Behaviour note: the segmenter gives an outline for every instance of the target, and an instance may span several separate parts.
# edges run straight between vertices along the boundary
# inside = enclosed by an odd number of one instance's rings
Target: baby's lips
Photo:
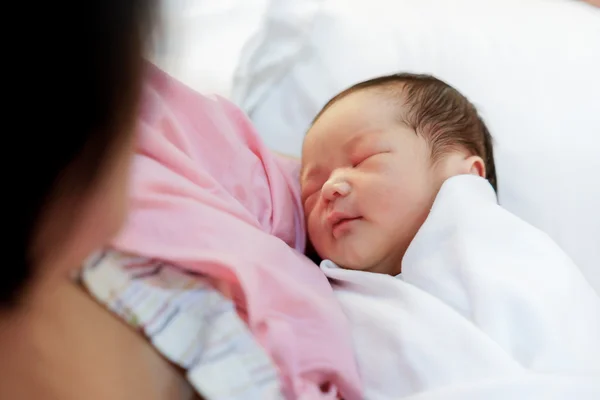
[[[358,218],[358,216],[350,213],[338,210],[334,210],[327,214],[326,219],[327,223],[330,227],[336,224],[341,221],[346,220],[348,220]]]

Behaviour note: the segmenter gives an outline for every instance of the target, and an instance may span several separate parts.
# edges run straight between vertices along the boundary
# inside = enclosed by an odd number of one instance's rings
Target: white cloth
[[[330,261],[324,261],[320,267],[331,280],[337,296],[352,324],[354,345],[366,389],[365,398],[369,400],[410,398],[431,399],[600,399],[600,299],[575,265],[545,234],[498,206],[491,186],[481,178],[465,175],[451,178],[442,187],[427,219],[411,244],[403,260],[401,279],[385,275],[340,269]]]
[[[576,0],[325,0],[318,9],[314,0],[270,0],[278,9],[264,31],[265,41],[254,50],[249,62],[243,63],[245,74],[234,86],[235,102],[244,108],[269,147],[281,153],[300,156],[305,134],[315,116],[330,98],[351,85],[378,76],[401,72],[429,73],[451,84],[475,104],[494,138],[494,154],[499,183],[499,201],[506,209],[549,234],[574,261],[600,295],[600,163],[600,9]],[[207,58],[200,54],[197,59],[203,61]]]
[[[154,259],[130,256],[114,251],[106,251],[91,257],[83,268],[81,279],[91,294],[118,316],[134,328],[142,332],[159,352],[169,360],[187,371],[187,380],[206,400],[278,400],[284,398],[281,392],[278,371],[266,352],[254,338],[245,324],[237,315],[234,304],[212,288],[203,276],[186,273],[180,269]]]

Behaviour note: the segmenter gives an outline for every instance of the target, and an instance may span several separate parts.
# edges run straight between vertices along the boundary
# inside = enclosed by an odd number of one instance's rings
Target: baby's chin
[[[324,260],[329,260],[336,264],[340,268],[351,270],[372,272],[377,269],[379,263],[374,262],[373,254],[363,254],[356,251],[358,250],[356,246],[343,246],[348,248],[324,248],[320,246],[315,246],[312,240],[307,235],[307,242],[306,249],[304,254],[315,263],[319,264]],[[317,250],[318,247],[320,251]]]
[[[324,257],[322,258],[330,260],[338,266],[343,269],[383,274],[395,276],[401,272],[399,269],[400,264],[388,262],[384,259],[376,258],[374,254],[355,254],[351,255],[346,253],[344,254],[332,254],[328,257]]]
[[[370,271],[373,267],[369,260],[362,257],[357,257],[356,255],[344,254],[338,254],[332,253],[327,257],[323,257],[323,259],[327,259],[332,261],[334,263],[339,267],[344,269],[360,271]]]

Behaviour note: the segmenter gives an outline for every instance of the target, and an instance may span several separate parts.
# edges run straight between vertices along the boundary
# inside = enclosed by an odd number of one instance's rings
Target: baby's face
[[[320,256],[333,261],[344,268],[384,273],[395,275],[400,272],[402,258],[411,241],[426,218],[435,197],[445,177],[432,166],[429,148],[425,140],[408,127],[398,121],[399,105],[387,100],[374,91],[364,90],[351,94],[335,103],[319,118],[307,134],[303,147],[301,180],[302,196],[309,237]]]

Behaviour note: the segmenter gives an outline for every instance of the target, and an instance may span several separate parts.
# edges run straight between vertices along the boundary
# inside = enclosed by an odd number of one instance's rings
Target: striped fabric
[[[83,283],[94,297],[135,329],[143,333],[160,353],[172,362],[186,370],[189,382],[205,399],[212,400],[255,400],[283,399],[277,370],[266,352],[256,341],[245,324],[238,316],[233,303],[218,292],[201,276],[187,273],[180,269],[156,260],[125,255],[114,251],[107,251],[92,256],[83,268],[81,278]]]

